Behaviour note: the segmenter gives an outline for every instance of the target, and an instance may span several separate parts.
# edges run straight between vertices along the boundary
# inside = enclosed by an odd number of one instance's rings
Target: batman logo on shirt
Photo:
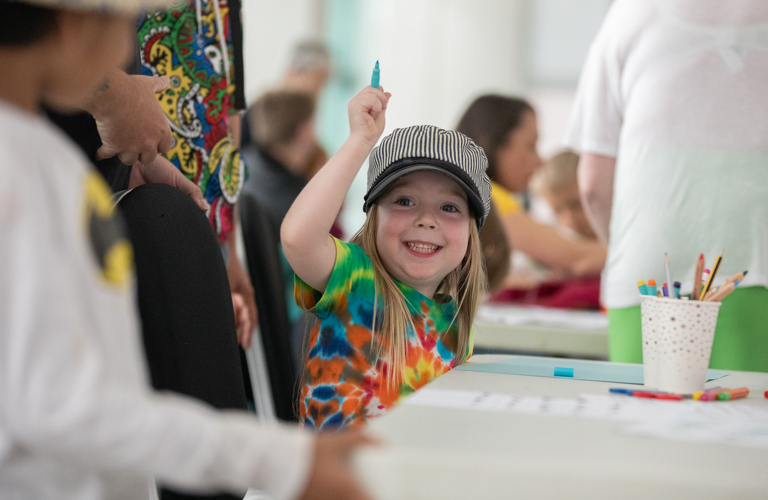
[[[126,232],[123,221],[115,211],[109,188],[99,174],[92,172],[88,176],[85,182],[85,199],[84,220],[88,233],[89,242],[103,278],[106,283],[115,287],[122,287],[126,285],[133,271],[133,257],[132,248],[126,236]]]

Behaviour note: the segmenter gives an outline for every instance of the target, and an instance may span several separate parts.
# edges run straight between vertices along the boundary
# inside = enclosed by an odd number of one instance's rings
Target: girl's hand
[[[376,89],[368,85],[356,95],[350,102],[348,106],[348,111],[350,127],[350,137],[356,137],[364,141],[368,146],[373,147],[383,132],[385,124],[385,112],[391,94],[384,92],[382,87]]]

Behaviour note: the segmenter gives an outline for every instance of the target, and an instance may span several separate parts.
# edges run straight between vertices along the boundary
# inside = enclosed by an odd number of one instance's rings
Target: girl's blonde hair
[[[378,204],[374,203],[369,210],[363,226],[349,242],[359,245],[369,257],[373,265],[375,281],[375,289],[372,330],[375,359],[388,359],[388,369],[385,375],[388,387],[392,388],[402,383],[406,360],[407,338],[407,329],[408,325],[415,329],[405,296],[385,267],[379,255],[376,240],[378,225]],[[479,302],[487,287],[478,229],[474,216],[470,216],[468,221],[469,227],[469,238],[467,250],[460,266],[449,273],[439,285],[436,293],[449,295],[454,298],[457,304],[456,313],[448,328],[458,321],[458,336],[455,357],[457,365],[463,363],[469,355],[469,345],[470,333]],[[376,324],[378,313],[377,308],[379,294],[383,297],[384,309],[381,325]]]

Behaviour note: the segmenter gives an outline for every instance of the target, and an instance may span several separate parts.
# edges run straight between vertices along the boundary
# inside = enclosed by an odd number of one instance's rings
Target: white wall
[[[323,2],[316,0],[242,0],[244,43],[245,93],[247,102],[251,103],[259,95],[280,81],[288,64],[291,50],[298,41],[312,37],[322,37],[320,21]]]
[[[379,60],[382,68],[381,82],[385,89],[393,93],[392,106],[388,109],[387,132],[397,127],[428,123],[446,128],[454,127],[463,111],[472,99],[483,92],[515,93],[522,89],[522,78],[518,69],[522,62],[520,28],[522,2],[518,0],[505,1],[493,0],[391,0],[372,3],[367,21],[371,35],[368,42],[371,61]]]
[[[346,135],[346,101],[370,79],[370,73],[377,58],[381,66],[381,85],[393,94],[387,117],[386,134],[398,127],[427,123],[447,128],[453,128],[470,102],[481,93],[494,92],[527,97],[537,110],[540,130],[540,152],[547,157],[558,150],[567,122],[578,76],[590,44],[612,0],[424,0],[243,0],[246,71],[246,97],[249,101],[281,79],[292,47],[297,41],[311,36],[328,40],[340,61],[339,70],[319,106],[321,133],[328,147],[339,146]],[[363,223],[364,215],[360,209],[365,189],[365,165],[348,195],[342,220],[346,234],[350,235]]]

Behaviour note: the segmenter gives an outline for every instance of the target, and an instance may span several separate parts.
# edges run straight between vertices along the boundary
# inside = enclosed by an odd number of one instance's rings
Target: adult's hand
[[[235,251],[230,251],[228,260],[227,273],[230,286],[230,290],[233,296],[233,307],[235,307],[235,312],[238,340],[243,349],[248,349],[251,344],[253,330],[258,322],[258,315],[254,295],[254,290],[250,280],[238,259]],[[248,314],[243,314],[239,308],[240,304],[234,302],[235,295],[240,296]],[[231,249],[235,244],[234,238],[231,238],[228,244]]]
[[[146,163],[139,161],[133,164],[131,175],[129,182],[129,190],[144,184],[155,183],[164,183],[175,187],[190,196],[197,205],[204,211],[208,210],[211,206],[205,200],[200,188],[188,179],[167,159],[158,155],[150,162]]]
[[[376,442],[358,431],[346,431],[341,433],[330,433],[319,435],[317,438],[310,477],[304,492],[299,500],[372,500],[353,475],[350,468],[349,459],[350,453],[363,444],[376,444]]]
[[[171,148],[173,140],[170,127],[155,94],[168,88],[170,80],[166,76],[158,77],[128,75],[122,70],[117,69],[112,71],[104,85],[96,94],[86,110],[94,116],[103,145],[97,152],[97,159],[109,158],[117,155],[121,162],[131,165],[138,161],[149,164],[161,153],[167,152]]]
[[[247,305],[242,295],[238,293],[231,293],[235,317],[236,332],[238,341],[246,350],[249,347],[244,344],[246,343],[250,345],[254,323],[251,318]]]

